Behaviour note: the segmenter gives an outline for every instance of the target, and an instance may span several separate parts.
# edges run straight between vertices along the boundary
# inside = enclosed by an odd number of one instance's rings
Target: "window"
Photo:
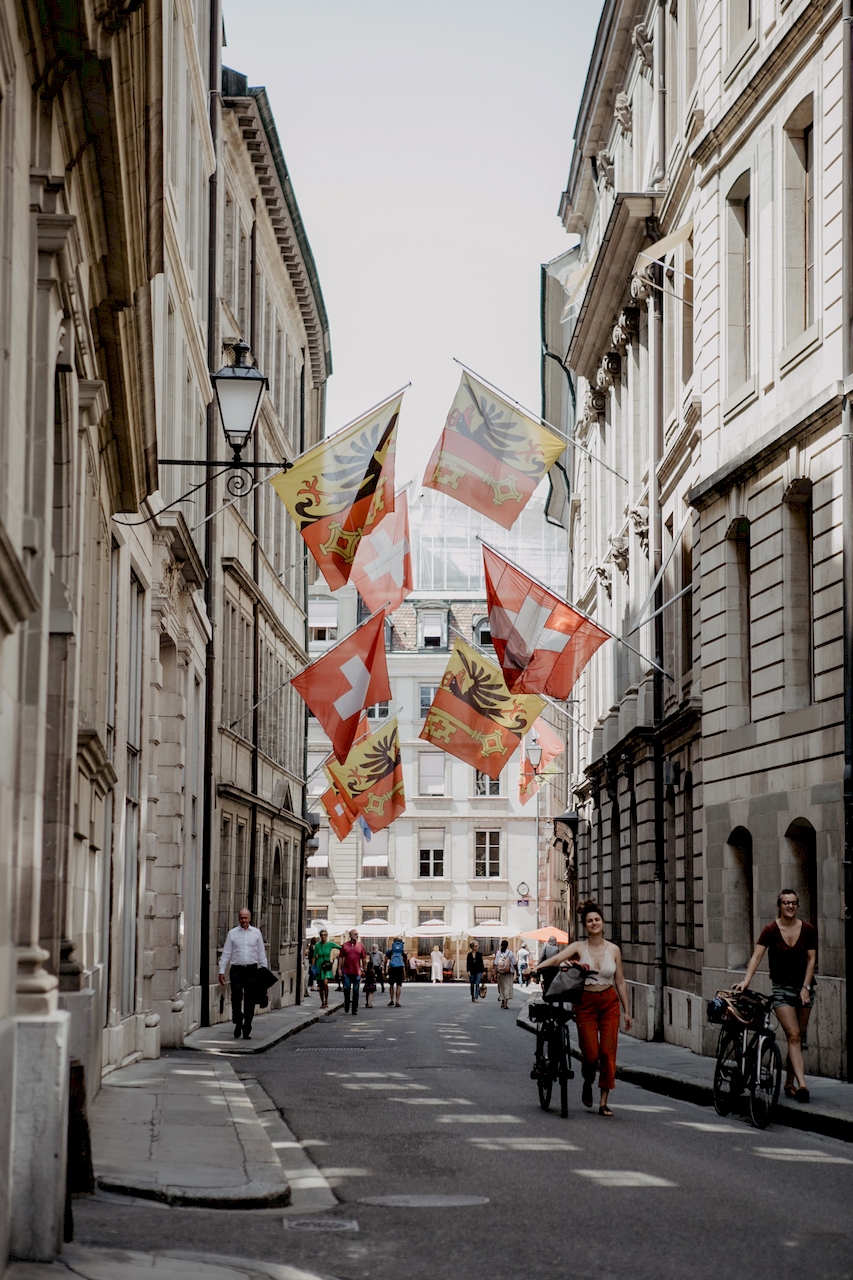
[[[496,878],[500,876],[500,830],[488,830],[475,832],[475,877],[480,878]]]
[[[729,969],[741,970],[745,968],[754,948],[754,910],[753,843],[751,833],[743,827],[736,827],[729,836],[724,849],[723,912],[723,923],[726,940],[726,962]]]
[[[443,753],[433,752],[420,752],[418,758],[418,791],[420,795],[425,796],[435,795],[440,796],[445,795],[445,757]]]
[[[807,477],[794,479],[784,494],[782,512],[784,576],[783,604],[784,616],[783,663],[783,706],[785,710],[793,710],[810,704],[813,699],[813,560],[812,483]]]
[[[474,637],[477,644],[482,648],[493,648],[492,636],[491,632],[489,619],[487,618],[476,623],[474,627]]]
[[[728,681],[727,702],[730,712],[735,712],[735,718],[730,721],[730,728],[749,721],[751,717],[751,567],[750,522],[742,517],[735,520],[729,530],[728,539],[732,549],[730,564],[731,575],[730,588],[730,614],[729,631],[731,639],[730,668]]]
[[[502,917],[500,908],[493,906],[474,907],[474,921],[475,927],[495,921],[500,921]],[[478,938],[480,952],[484,955],[494,954],[499,948],[502,936]]]
[[[318,846],[316,851],[309,855],[306,866],[307,875],[312,878],[329,878],[329,829],[320,829],[317,833]]]
[[[389,833],[387,829],[373,834],[369,843],[365,842],[363,846],[362,867],[362,878],[388,878],[390,874],[388,850],[389,842]]]
[[[500,778],[493,779],[478,769],[475,769],[475,796],[495,796],[500,795]]]
[[[419,873],[421,877],[428,877],[439,878],[444,876],[444,839],[445,833],[443,829],[421,829],[419,833]]]
[[[338,601],[329,599],[320,598],[309,600],[309,642],[313,645],[326,645],[336,642],[338,637]]]
[[[322,768],[323,763],[328,757],[328,752],[308,751],[307,756],[308,794],[315,797],[322,794],[328,788],[328,783]]]
[[[810,95],[791,115],[785,125],[784,136],[784,339],[787,346],[808,329],[816,320],[816,264],[813,100]]]
[[[418,646],[422,649],[443,649],[447,647],[447,610],[425,610],[418,613]]]
[[[383,906],[370,906],[364,905],[361,910],[361,922],[364,923],[370,920],[381,920],[387,922],[389,917],[389,909],[387,905]]]
[[[434,946],[438,945],[443,951],[444,943],[444,937],[431,936],[433,937],[418,938],[417,954],[421,957],[429,957]],[[429,907],[418,909],[418,926],[422,925],[431,920],[444,920],[444,907]]]
[[[727,257],[726,262],[728,321],[728,375],[727,382],[729,393],[735,392],[750,379],[752,371],[752,233],[750,175],[746,172],[732,187],[727,198]]]
[[[387,718],[389,714],[389,701],[384,701],[372,705],[366,709],[366,714],[369,719],[378,719]]]
[[[692,542],[692,528],[688,525],[681,538],[681,591],[684,593],[679,601],[681,630],[681,676],[684,680],[689,677],[693,666],[693,565]]]
[[[422,717],[426,717],[439,686],[431,685],[420,685],[420,713]]]
[[[310,925],[316,921],[328,921],[328,915],[329,909],[328,905],[316,905],[307,908],[306,912],[307,924]]]
[[[757,0],[728,0],[728,56],[737,56],[741,45],[752,38]]]
[[[135,1010],[136,983],[139,841],[140,827],[139,813],[142,733],[143,643],[145,598],[143,588],[136,575],[131,572],[128,629],[127,680],[126,800],[124,838],[124,897],[122,923],[122,959],[121,1010],[125,1015]]]

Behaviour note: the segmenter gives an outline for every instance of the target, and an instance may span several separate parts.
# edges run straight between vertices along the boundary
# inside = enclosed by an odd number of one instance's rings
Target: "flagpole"
[[[332,441],[340,434],[348,430],[379,410],[402,394],[413,384],[409,381],[400,388],[331,434],[325,437],[296,458],[295,462],[315,449]]]
[[[510,396],[456,357],[451,358],[464,370],[480,381],[509,403],[515,405],[531,418],[583,452],[592,460],[596,462],[625,483],[629,484],[627,478],[599,458],[577,440],[575,436],[570,436]]]
[[[674,678],[655,662],[604,625],[596,619],[587,614],[575,604],[560,600],[551,589],[503,553],[490,545],[478,535],[475,535],[482,545],[501,558],[509,565],[523,574],[553,597],[614,639],[662,674],[674,684]]]

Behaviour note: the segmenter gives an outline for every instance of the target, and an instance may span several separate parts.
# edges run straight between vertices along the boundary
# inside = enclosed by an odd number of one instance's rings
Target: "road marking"
[[[343,1083],[341,1087],[345,1089],[355,1090],[394,1091],[403,1091],[426,1090],[427,1086],[421,1084],[387,1081],[389,1082],[363,1082]]]
[[[365,1167],[341,1167],[333,1166],[331,1167],[321,1167],[319,1172],[328,1179],[335,1178],[349,1178],[374,1177],[374,1171]]]
[[[656,1176],[636,1171],[600,1170],[577,1169],[572,1172],[594,1181],[604,1187],[675,1187],[677,1184]]]
[[[674,1126],[687,1127],[701,1132],[714,1133],[743,1133],[742,1129],[735,1126],[722,1124],[695,1122],[678,1121],[669,1123]]]
[[[447,1053],[460,1054],[468,1054],[470,1055],[474,1053],[474,1050],[468,1049],[448,1049]]]
[[[654,1105],[626,1104],[618,1103],[619,1112],[626,1111],[645,1113],[659,1113],[676,1110],[675,1108],[664,1105]]]
[[[468,1139],[469,1143],[482,1150],[503,1151],[511,1150],[544,1152],[551,1151],[579,1151],[583,1149],[560,1138],[538,1137],[532,1136],[527,1138],[495,1136],[493,1137],[473,1137]]]
[[[489,1202],[487,1197],[459,1195],[433,1195],[396,1195],[368,1197],[359,1200],[359,1204],[396,1208],[434,1208],[467,1207],[485,1204]]]
[[[828,1154],[821,1151],[808,1149],[804,1150],[781,1148],[756,1148],[754,1153],[764,1158],[794,1162],[805,1162],[835,1164],[853,1164],[851,1160],[844,1157]]]
[[[468,1100],[460,1098],[427,1098],[389,1097],[389,1101],[394,1101],[410,1105],[444,1106],[453,1104],[458,1105],[464,1105],[469,1106],[474,1104]]]
[[[436,1117],[436,1122],[442,1124],[456,1124],[460,1123],[475,1124],[522,1124],[521,1118],[509,1115],[484,1115],[480,1116],[468,1115],[463,1116],[452,1114],[450,1115]]]

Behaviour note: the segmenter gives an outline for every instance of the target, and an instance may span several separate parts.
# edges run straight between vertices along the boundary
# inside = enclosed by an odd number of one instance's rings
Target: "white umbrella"
[[[317,938],[322,930],[327,931],[330,936],[335,937],[348,933],[351,928],[356,927],[351,925],[334,925],[324,919],[315,919],[307,928],[305,932],[306,939],[310,939]]]
[[[378,918],[372,918],[356,926],[361,937],[376,938],[394,936],[392,927],[387,920],[383,920]]]
[[[516,936],[507,933],[505,924],[499,920],[493,921],[486,921],[471,928],[466,931],[468,938],[488,938],[497,937],[499,938]]]
[[[415,938],[445,937],[452,936],[453,931],[451,931],[447,923],[437,919],[432,919],[424,922],[415,928],[407,931],[407,936]]]

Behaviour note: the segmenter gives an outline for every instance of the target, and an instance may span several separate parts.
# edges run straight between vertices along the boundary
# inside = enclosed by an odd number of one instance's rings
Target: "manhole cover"
[[[489,1203],[488,1197],[465,1195],[422,1194],[424,1195],[396,1195],[367,1197],[359,1200],[361,1204],[383,1207],[402,1208],[434,1208],[469,1207]]]
[[[312,1232],[328,1232],[359,1231],[358,1223],[353,1220],[329,1219],[283,1219],[282,1225],[289,1230],[296,1230]]]
[[[348,1046],[323,1046],[301,1047],[295,1049],[295,1053],[313,1053],[318,1052],[322,1053],[329,1052],[340,1052],[363,1051],[366,1046],[362,1045],[350,1045]]]

